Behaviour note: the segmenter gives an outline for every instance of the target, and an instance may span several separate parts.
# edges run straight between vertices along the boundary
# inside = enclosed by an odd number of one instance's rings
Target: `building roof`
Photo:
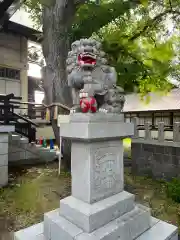
[[[3,31],[6,32],[8,32],[18,34],[25,37],[30,40],[34,42],[40,43],[42,40],[40,36],[42,35],[42,32],[36,30],[20,24],[10,21],[8,21],[3,27]]]
[[[176,110],[180,110],[180,89],[178,88],[175,89],[171,90],[168,94],[164,95],[159,93],[152,93],[148,96],[150,96],[150,99],[149,104],[145,99],[143,100],[142,101],[139,95],[140,94],[134,94],[136,93],[126,95],[126,99],[124,107],[124,112],[136,112],[155,111],[159,111]]]
[[[8,21],[11,17],[17,10],[22,4],[25,1],[23,0],[0,0],[0,26],[2,29],[2,25],[3,27],[4,22]]]
[[[27,38],[32,41],[41,43],[40,35],[42,35],[42,32],[36,30],[20,24],[14,22],[9,20],[12,16],[20,7],[24,2],[24,0],[0,0],[0,31],[9,32],[13,33],[18,34]]]

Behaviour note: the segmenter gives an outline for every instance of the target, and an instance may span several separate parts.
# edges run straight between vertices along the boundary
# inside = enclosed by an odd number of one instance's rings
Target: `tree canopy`
[[[175,78],[178,82],[180,73],[179,60],[179,47],[180,37],[179,33],[180,19],[180,0],[131,0],[127,1],[119,0],[111,0],[113,1],[102,0],[99,5],[92,2],[88,2],[78,7],[73,22],[67,32],[68,37],[71,42],[78,39],[86,37],[93,37],[101,41],[110,63],[115,67],[118,74],[118,84],[129,92],[133,91],[136,86],[142,94],[158,90],[168,91],[172,86],[168,79]],[[42,5],[48,8],[50,4],[54,4],[54,0],[49,1],[43,0],[26,0],[26,10],[30,11],[34,23],[39,27],[41,23]],[[58,37],[64,37],[60,31]]]

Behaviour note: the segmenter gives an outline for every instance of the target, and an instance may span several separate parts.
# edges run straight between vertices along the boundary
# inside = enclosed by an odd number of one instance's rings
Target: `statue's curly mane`
[[[97,41],[93,39],[81,39],[81,40],[73,42],[71,46],[71,51],[68,52],[67,61],[66,59],[67,71],[69,75],[75,68],[77,71],[81,68],[78,63],[77,60],[79,54],[85,52],[90,49],[96,56],[97,58],[97,66],[100,67],[106,63],[106,59],[104,58],[105,54],[102,50],[102,44]]]

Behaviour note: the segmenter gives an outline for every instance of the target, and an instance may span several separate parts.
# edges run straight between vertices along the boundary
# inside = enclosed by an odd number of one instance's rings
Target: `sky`
[[[17,10],[15,14],[12,16],[10,20],[17,23],[24,25],[28,27],[33,28],[33,23],[31,19],[30,18],[29,14],[22,9],[18,10]],[[29,64],[28,76],[32,76],[37,78],[41,78],[41,69],[38,65],[30,63]],[[36,45],[37,48],[37,44],[35,44],[31,42],[28,43],[29,46],[34,45]],[[39,46],[40,48],[40,45]]]

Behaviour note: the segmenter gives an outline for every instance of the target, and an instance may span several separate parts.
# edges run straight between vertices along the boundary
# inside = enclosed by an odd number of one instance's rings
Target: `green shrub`
[[[167,184],[167,196],[173,200],[174,201],[178,203],[180,203],[180,178],[174,178],[169,182]]]

